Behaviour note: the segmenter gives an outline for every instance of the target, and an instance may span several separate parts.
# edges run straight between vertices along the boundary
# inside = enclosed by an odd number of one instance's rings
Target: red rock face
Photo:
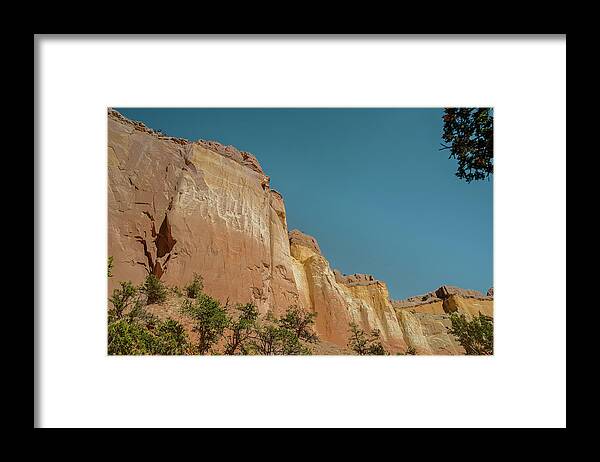
[[[364,330],[379,329],[384,344],[392,352],[405,351],[410,345],[423,354],[455,354],[461,349],[444,337],[445,328],[430,316],[443,316],[443,312],[422,310],[414,315],[406,310],[424,301],[390,302],[386,284],[369,275],[356,274],[347,276],[333,270],[321,252],[316,239],[297,230],[288,233],[284,198],[269,186],[269,178],[253,155],[212,141],[191,141],[165,136],[110,109],[108,115],[108,252],[114,259],[113,277],[109,279],[109,294],[124,279],[140,284],[148,273],[153,273],[168,285],[183,287],[198,273],[203,277],[205,291],[213,297],[233,303],[254,302],[261,313],[282,313],[293,304],[317,313],[315,329],[327,347],[322,351],[343,351],[347,343],[349,322],[357,322]],[[481,294],[445,286],[425,296],[434,301],[447,300],[452,294],[452,309],[463,310],[462,298]]]
[[[213,142],[190,143],[159,136],[144,127],[128,121],[111,111],[108,120],[109,250],[115,261],[114,277],[110,281],[109,291],[122,279],[140,283],[148,272],[154,273],[167,284],[183,286],[197,273],[203,276],[207,293],[223,300],[229,299],[232,303],[254,301],[262,312],[272,309],[280,311],[299,301],[290,261],[285,208],[281,195],[269,188],[267,178],[253,156]]]

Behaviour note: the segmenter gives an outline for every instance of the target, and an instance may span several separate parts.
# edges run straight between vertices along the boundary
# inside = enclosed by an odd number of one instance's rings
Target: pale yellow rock
[[[444,312],[449,313],[455,312],[469,316],[477,316],[479,312],[488,316],[493,316],[493,300],[485,300],[473,298],[467,298],[456,295],[451,295],[443,301],[442,305]]]
[[[349,325],[353,321],[368,332],[376,328],[380,331],[382,342],[391,352],[404,351],[407,347],[396,314],[390,302],[387,286],[379,281],[369,285],[349,287],[337,281],[328,261],[312,248],[292,242],[290,246],[292,258],[297,262],[293,265],[299,297],[303,304],[310,303],[311,310],[317,312],[316,323],[317,332],[324,339],[342,346],[347,344]]]
[[[451,294],[445,300],[430,301],[410,307],[394,307],[401,324],[407,344],[416,349],[418,354],[457,355],[465,354],[464,350],[453,335],[449,334],[448,330],[451,326],[450,313],[464,314],[469,320],[480,312],[488,316],[493,316],[493,300],[487,296],[478,297],[474,296],[463,296],[456,294]]]

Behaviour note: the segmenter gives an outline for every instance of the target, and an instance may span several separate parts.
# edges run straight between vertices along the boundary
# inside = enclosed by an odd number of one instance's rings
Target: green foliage
[[[295,332],[280,326],[277,331],[277,338],[275,344],[275,354],[288,355],[311,355],[312,353],[310,349],[302,343],[301,339],[297,336]]]
[[[282,327],[269,321],[257,326],[255,339],[251,342],[250,351],[255,354],[266,355],[311,355],[311,350],[304,345],[293,331]]]
[[[189,346],[186,333],[182,325],[170,318],[161,322],[157,317],[146,311],[141,294],[146,294],[146,299],[159,300],[166,298],[166,291],[158,279],[149,276],[142,287],[138,289],[129,281],[120,282],[120,288],[114,290],[112,296],[109,300],[113,305],[108,314],[108,355],[175,355],[184,354],[189,351]]]
[[[169,318],[162,322],[145,310],[138,299],[131,310],[125,315],[118,319],[109,317],[108,332],[108,355],[176,355],[185,354],[189,348],[186,334],[182,325],[176,321]]]
[[[267,355],[308,355],[312,354],[310,348],[305,343],[316,343],[319,339],[312,330],[316,313],[312,313],[302,310],[295,306],[290,306],[284,315],[279,318],[275,317],[272,312],[267,313],[265,319],[260,323],[256,324],[254,334],[249,342],[248,351],[254,354]]]
[[[187,299],[183,302],[182,312],[193,318],[195,322],[193,330],[198,334],[198,342],[196,347],[199,354],[206,354],[220,339],[223,335],[225,328],[228,327],[230,320],[227,314],[227,306],[222,306],[219,301],[202,292],[195,300],[191,301]]]
[[[450,149],[450,158],[455,158],[458,162],[456,174],[457,178],[464,179],[468,183],[474,180],[483,180],[493,173],[493,114],[491,108],[445,108],[443,119],[444,124],[442,139],[449,144],[443,145],[442,150]]]
[[[465,350],[467,355],[493,355],[493,318],[485,315],[479,312],[478,316],[469,321],[463,314],[452,313],[450,316],[452,327],[448,329],[448,332],[454,335]]]
[[[309,312],[301,309],[296,306],[290,306],[284,316],[279,319],[279,326],[292,332],[300,339],[310,343],[315,343],[319,341],[317,334],[312,329],[317,313],[315,312]]]
[[[250,351],[256,354],[263,355],[273,355],[278,354],[278,350],[279,340],[281,336],[279,330],[278,326],[271,322],[268,321],[256,327],[256,335],[251,343]]]
[[[159,324],[156,329],[156,336],[158,340],[155,354],[164,355],[184,355],[188,350],[189,346],[186,332],[183,326],[178,322],[170,318],[167,319],[167,320]]]
[[[366,333],[361,329],[360,329],[356,323],[352,322],[349,324],[350,330],[350,337],[348,341],[348,347],[358,354],[363,355],[367,354],[368,348],[368,341]]]
[[[371,331],[369,338],[369,342],[367,352],[368,355],[386,355],[387,353],[382,344],[380,338],[380,332],[377,328]]]
[[[127,317],[109,324],[108,329],[108,355],[182,355],[188,351],[188,342],[183,326],[176,321],[169,319],[159,323],[152,329],[140,320]]]
[[[363,331],[356,323],[352,322],[349,325],[350,329],[349,330],[350,335],[347,346],[359,355],[385,355],[387,354],[380,340],[380,333],[378,329],[374,329],[368,334]]]
[[[196,299],[202,292],[203,288],[203,280],[201,276],[195,273],[194,273],[193,277],[192,282],[185,287],[185,290],[187,297]]]
[[[158,304],[163,303],[166,299],[167,294],[167,290],[163,283],[160,280],[160,279],[153,274],[149,274],[146,278],[142,287],[140,290],[147,296],[146,303],[147,305],[158,303]]]
[[[137,288],[129,281],[120,282],[121,289],[114,289],[112,297],[108,300],[112,303],[113,307],[109,312],[109,317],[116,320],[121,319],[125,311],[126,310],[134,305],[137,301],[136,296],[138,292]]]
[[[125,318],[131,322],[142,322],[147,328],[152,329],[156,327],[159,322],[157,317],[148,312],[147,312],[141,299],[138,298]]]
[[[255,335],[256,329],[256,322],[258,318],[258,311],[256,307],[253,303],[248,303],[244,305],[238,305],[234,308],[239,312],[237,318],[230,318],[227,329],[229,332],[227,336],[224,354],[229,355],[235,355],[238,351],[244,354],[248,354],[250,346],[248,343]]]
[[[133,322],[127,318],[123,318],[109,324],[108,327],[108,355],[138,355],[153,354],[155,348],[156,340],[149,329],[137,322]]]
[[[109,256],[108,258],[108,262],[107,273],[108,277],[112,277],[112,270],[114,265],[113,260],[113,256]]]
[[[115,289],[110,300],[112,307],[109,311],[108,324],[108,354],[113,355],[169,355],[192,354],[218,354],[217,349],[227,355],[248,354],[289,355],[308,355],[312,353],[307,345],[319,341],[313,329],[315,314],[292,306],[279,319],[270,312],[260,321],[257,306],[252,303],[236,305],[233,310],[228,310],[228,302],[224,306],[217,300],[202,292],[202,279],[195,275],[194,280],[184,289],[190,297],[183,300],[181,312],[194,320],[193,330],[197,335],[197,341],[193,346],[189,341],[184,326],[172,319],[161,321],[146,310],[145,305],[165,301],[167,290],[155,275],[149,275],[139,289],[129,281],[120,283],[120,288]],[[184,296],[177,287],[171,287],[171,292]]]

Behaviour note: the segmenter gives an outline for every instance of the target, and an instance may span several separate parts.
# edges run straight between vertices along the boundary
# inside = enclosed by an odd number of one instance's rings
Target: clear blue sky
[[[215,140],[253,153],[271,179],[271,186],[284,195],[289,230],[296,228],[315,237],[332,266],[345,273],[368,273],[387,282],[392,298],[399,299],[433,290],[445,283],[484,292],[493,285],[492,276],[492,180],[466,183],[455,177],[456,161],[448,158],[447,151],[440,151],[443,109],[271,109],[115,108],[124,115],[173,136],[191,139]]]

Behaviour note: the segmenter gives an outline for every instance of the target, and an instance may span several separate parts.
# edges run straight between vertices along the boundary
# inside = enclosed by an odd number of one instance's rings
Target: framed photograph
[[[36,190],[35,427],[179,427],[340,428],[566,427],[566,36],[386,36],[380,37],[220,36],[157,37],[35,35],[35,184]],[[226,417],[239,408],[242,398],[261,403],[264,413],[244,412],[233,421]],[[463,403],[459,414],[439,404],[451,400]],[[555,297],[541,299],[538,289],[551,284]]]

